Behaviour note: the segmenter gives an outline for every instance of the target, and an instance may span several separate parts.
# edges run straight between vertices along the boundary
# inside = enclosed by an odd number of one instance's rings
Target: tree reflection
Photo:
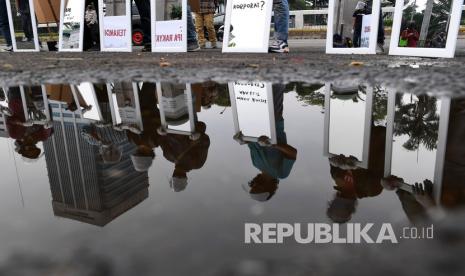
[[[394,133],[395,136],[408,135],[409,139],[403,144],[404,148],[410,151],[417,150],[422,143],[428,150],[436,149],[438,137],[439,117],[437,107],[437,99],[426,95],[423,95],[416,97],[412,95],[408,101],[401,95],[396,96],[396,109],[394,121],[395,122]],[[418,99],[416,101],[413,97]]]

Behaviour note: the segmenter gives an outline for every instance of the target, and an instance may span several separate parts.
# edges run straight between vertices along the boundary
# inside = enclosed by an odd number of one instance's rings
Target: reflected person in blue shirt
[[[288,177],[296,160],[297,154],[297,150],[291,146],[287,144],[287,138],[284,129],[283,106],[284,85],[273,85],[273,99],[275,115],[275,120],[277,139],[277,144],[271,144],[268,137],[264,136],[259,137],[258,142],[248,142],[252,163],[261,172],[243,187],[250,195],[252,199],[259,201],[268,201],[276,193],[280,179],[284,179]],[[241,144],[247,143],[242,138],[242,133],[238,133],[233,138]]]

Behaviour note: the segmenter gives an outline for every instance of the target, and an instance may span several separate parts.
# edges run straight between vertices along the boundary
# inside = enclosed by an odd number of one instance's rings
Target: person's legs
[[[217,40],[216,33],[213,20],[214,14],[212,13],[207,13],[209,14],[204,14],[204,24],[207,29],[208,33],[209,40],[211,43],[212,48],[216,48]]]
[[[0,31],[2,34],[5,40],[8,47],[10,47],[12,44],[10,29],[7,11],[6,1],[4,0],[0,0]]]
[[[150,5],[150,1],[146,0],[135,0],[136,5],[138,9],[140,15],[141,25],[144,37],[143,41],[144,45],[149,45],[151,42],[151,16]]]
[[[380,11],[379,24],[378,31],[377,44],[378,42],[377,48],[378,52],[383,53],[384,51],[385,36],[384,23],[383,14],[381,9]]]
[[[191,5],[187,5],[187,41],[188,51],[197,51],[200,49],[198,43],[197,38],[197,34],[196,32],[194,23],[190,6]]]
[[[201,48],[205,48],[206,41],[204,33],[204,14],[199,13],[195,13],[195,26],[198,37],[198,42]]]
[[[289,48],[287,43],[289,30],[289,7],[288,0],[273,0],[274,17],[275,37],[275,41],[270,47],[270,52],[278,52],[285,53],[289,52]]]
[[[29,13],[21,13],[22,26],[24,33],[25,39],[26,37],[28,41],[32,41],[33,40],[32,25],[31,18],[31,14]]]
[[[288,38],[289,28],[289,7],[288,0],[274,0],[273,3],[275,27],[275,38],[282,41],[287,42]]]

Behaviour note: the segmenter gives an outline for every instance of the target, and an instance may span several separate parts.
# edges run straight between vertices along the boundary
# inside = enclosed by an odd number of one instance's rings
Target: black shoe
[[[198,43],[196,42],[192,42],[194,43],[188,43],[187,50],[189,52],[196,52],[200,50],[201,49]]]
[[[152,52],[152,48],[150,43],[146,44],[145,43],[143,50],[142,48],[142,52]]]

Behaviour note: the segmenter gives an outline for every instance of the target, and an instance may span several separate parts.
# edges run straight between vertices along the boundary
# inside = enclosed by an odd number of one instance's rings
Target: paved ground
[[[457,57],[453,59],[440,59],[397,57],[382,55],[373,56],[365,55],[324,55],[324,40],[294,40],[290,42],[292,52],[288,54],[223,54],[218,50],[208,50],[196,53],[166,54],[140,53],[101,53],[97,52],[75,53],[0,53],[0,85],[8,86],[22,84],[55,83],[77,83],[85,81],[100,82],[129,80],[197,82],[207,80],[213,80],[222,82],[238,80],[263,80],[277,82],[302,81],[311,82],[353,82],[366,81],[415,92],[444,93],[459,93],[465,90],[465,82],[458,81],[465,78],[465,40],[459,40]]]

